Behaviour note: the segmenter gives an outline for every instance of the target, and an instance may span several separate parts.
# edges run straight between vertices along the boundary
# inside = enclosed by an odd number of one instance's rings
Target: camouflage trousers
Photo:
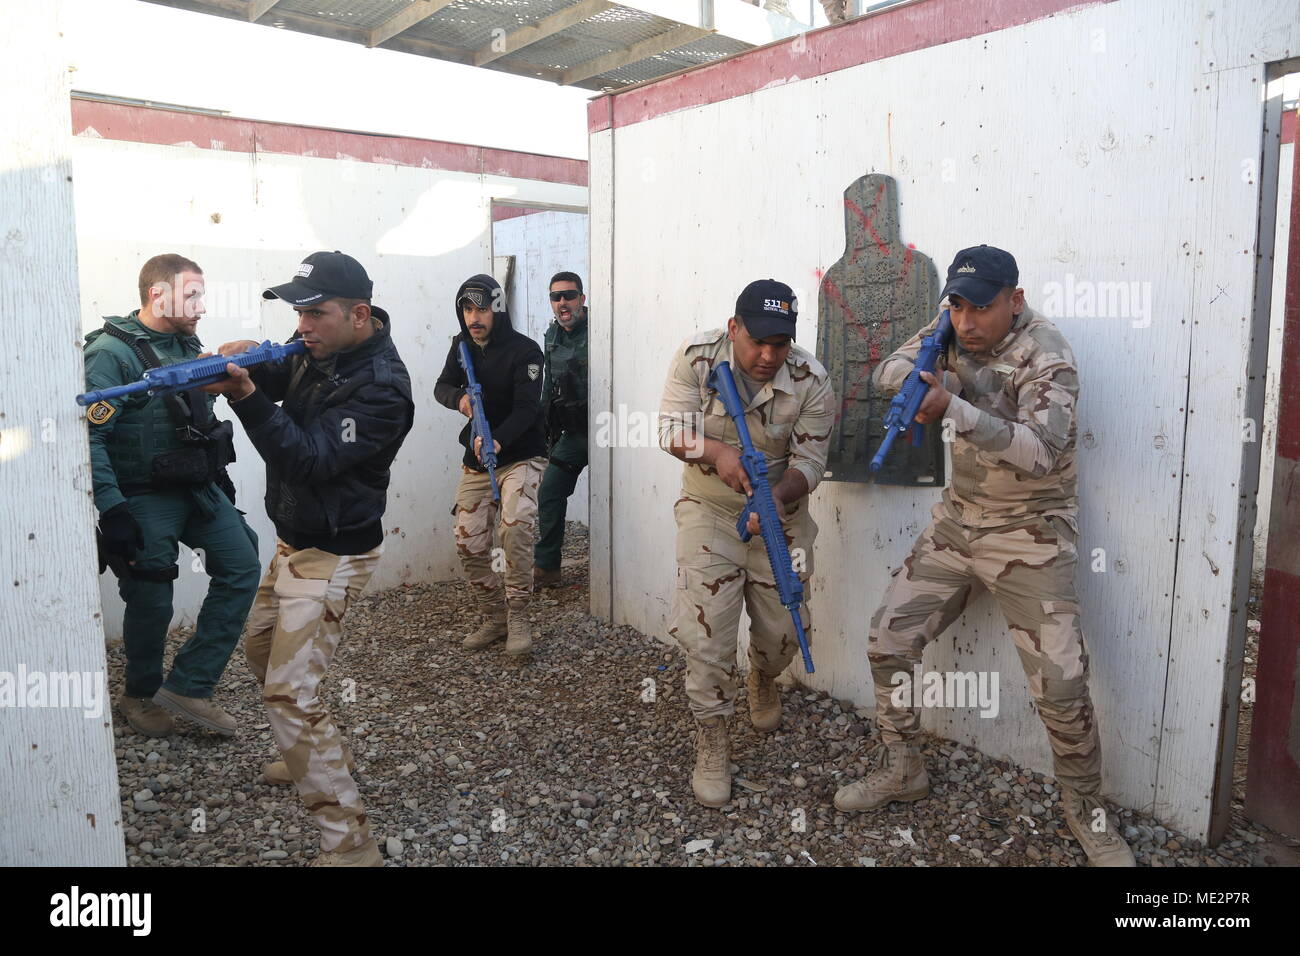
[[[504,560],[505,597],[507,601],[532,598],[534,547],[539,485],[546,466],[546,458],[538,457],[516,462],[496,471],[501,502],[493,502],[489,476],[464,466],[455,500],[457,550],[468,582],[488,602],[499,600],[502,578],[492,552],[494,526],[500,537]]]
[[[738,514],[725,515],[695,499],[684,496],[675,503],[677,582],[669,632],[683,649],[687,660],[686,692],[692,713],[699,720],[733,713],[738,680],[737,664],[738,632],[742,603],[750,618],[749,665],[770,677],[780,675],[799,650],[791,613],[781,604],[762,538],[758,535],[743,543],[735,530]],[[811,615],[806,601],[817,527],[808,512],[806,497],[787,518],[785,534],[793,563],[806,587],[801,619],[811,644]]]
[[[1089,660],[1079,620],[1080,608],[1075,588],[1076,532],[1071,522],[1061,517],[1031,516],[1011,524],[989,528],[967,528],[948,517],[940,504],[903,565],[893,572],[886,597],[872,618],[868,644],[881,736],[888,743],[912,738],[919,730],[919,709],[897,705],[892,697],[900,685],[891,680],[900,671],[912,678],[913,666],[920,664],[924,646],[943,632],[984,589],[994,595],[1008,623],[1037,710],[1047,732],[1054,757],[1055,776],[1061,784],[1087,794],[1100,790],[1101,760],[1098,733],[1088,687]]]
[[[297,550],[277,540],[277,551],[257,592],[245,631],[245,652],[250,669],[263,684],[265,704],[274,737],[306,807],[321,828],[321,851],[346,851],[364,845],[371,837],[358,789],[348,769],[348,750],[319,693],[320,684],[342,638],[342,620],[349,605],[360,595],[377,566],[384,546],[356,556],[339,556],[316,549]]]

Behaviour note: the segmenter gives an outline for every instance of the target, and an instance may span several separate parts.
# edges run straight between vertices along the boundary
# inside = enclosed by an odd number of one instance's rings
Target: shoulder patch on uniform
[[[109,421],[117,412],[117,409],[107,401],[98,401],[89,406],[86,411],[86,417],[89,422],[94,425],[102,425]]]
[[[541,367],[539,364],[531,363],[527,367],[527,372],[530,380],[536,380],[540,373]]]
[[[718,328],[698,333],[687,340],[686,346],[690,347],[715,343],[721,340],[726,334],[726,328]]]
[[[810,353],[800,348],[796,347],[791,349],[786,361],[798,367],[802,366],[819,379],[825,379],[828,374],[824,366]]]

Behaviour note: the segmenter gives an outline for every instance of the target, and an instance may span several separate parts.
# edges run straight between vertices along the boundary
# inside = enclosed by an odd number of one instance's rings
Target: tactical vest
[[[568,332],[553,321],[544,336],[544,347],[549,365],[550,379],[547,384],[548,392],[545,397],[548,432],[556,433],[563,431],[585,437],[587,431],[588,409],[588,371],[587,314],[583,315],[580,326]]]
[[[151,397],[142,393],[123,399],[112,433],[106,445],[118,486],[127,494],[142,490],[152,484],[154,458],[186,448],[163,396]],[[145,366],[129,345],[108,331],[110,319],[104,327],[87,335],[86,351],[101,349],[109,352],[124,366],[124,383],[142,378]],[[164,339],[152,336],[145,339],[164,364],[192,359],[200,355],[201,345],[196,337]],[[209,415],[216,396],[203,395]],[[137,339],[142,337],[116,325],[115,330]]]

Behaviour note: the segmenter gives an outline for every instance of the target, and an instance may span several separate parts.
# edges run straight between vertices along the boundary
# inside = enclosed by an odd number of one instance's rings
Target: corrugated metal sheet
[[[683,23],[654,15],[629,4],[615,4],[559,31],[493,60],[487,68],[557,80],[562,71],[576,69],[582,74],[582,66],[645,42],[653,48],[656,38],[683,29]],[[457,0],[379,43],[384,46],[433,57],[468,62],[474,52],[489,51],[494,40],[579,4],[583,0]],[[370,42],[370,34],[414,7],[417,0],[278,0],[258,21],[264,24],[362,43]],[[752,48],[754,43],[714,34],[665,52],[659,52],[576,81],[575,85],[591,89],[613,88],[642,82]],[[148,0],[163,5],[247,20],[254,0]],[[700,27],[699,20],[685,27]]]
[[[667,74],[739,53],[751,48],[748,44],[731,38],[715,35],[710,35],[662,54],[601,75],[600,79],[610,86],[628,85],[648,81]]]
[[[507,33],[531,24],[571,5],[571,0],[460,0],[406,31],[404,35],[419,37],[443,44],[477,50],[489,47],[495,37],[494,30],[503,30]]]
[[[581,23],[574,27],[523,48],[516,58],[535,64],[560,69],[567,69],[665,33],[677,26],[674,22],[622,7],[616,7]]]
[[[368,30],[377,27],[399,13],[409,5],[408,0],[280,0],[272,10],[271,18],[277,13],[294,13]]]

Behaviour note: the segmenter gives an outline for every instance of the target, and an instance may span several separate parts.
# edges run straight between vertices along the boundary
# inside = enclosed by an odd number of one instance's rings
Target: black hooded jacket
[[[231,405],[267,466],[265,506],[279,537],[294,549],[316,548],[337,555],[365,554],[383,542],[382,524],[391,465],[413,423],[414,406],[409,375],[391,338],[391,319],[383,309],[372,306],[371,312],[382,326],[360,345],[320,361],[298,354],[280,362],[255,367],[249,371],[257,389],[250,396]]]
[[[499,443],[498,466],[502,467],[529,458],[546,456],[544,417],[541,401],[544,357],[536,341],[513,329],[508,307],[494,310],[492,331],[485,347],[478,346],[469,335],[458,303],[467,285],[480,285],[494,292],[494,302],[503,301],[498,291],[500,286],[493,277],[481,274],[472,277],[459,287],[453,304],[461,331],[453,340],[443,369],[435,385],[435,399],[443,405],[456,411],[469,383],[457,357],[457,344],[463,340],[469,347],[477,381],[482,388],[486,416],[494,440]],[[473,452],[470,438],[471,426],[468,419],[458,438],[466,450],[462,460],[466,466],[477,471],[485,471]]]

